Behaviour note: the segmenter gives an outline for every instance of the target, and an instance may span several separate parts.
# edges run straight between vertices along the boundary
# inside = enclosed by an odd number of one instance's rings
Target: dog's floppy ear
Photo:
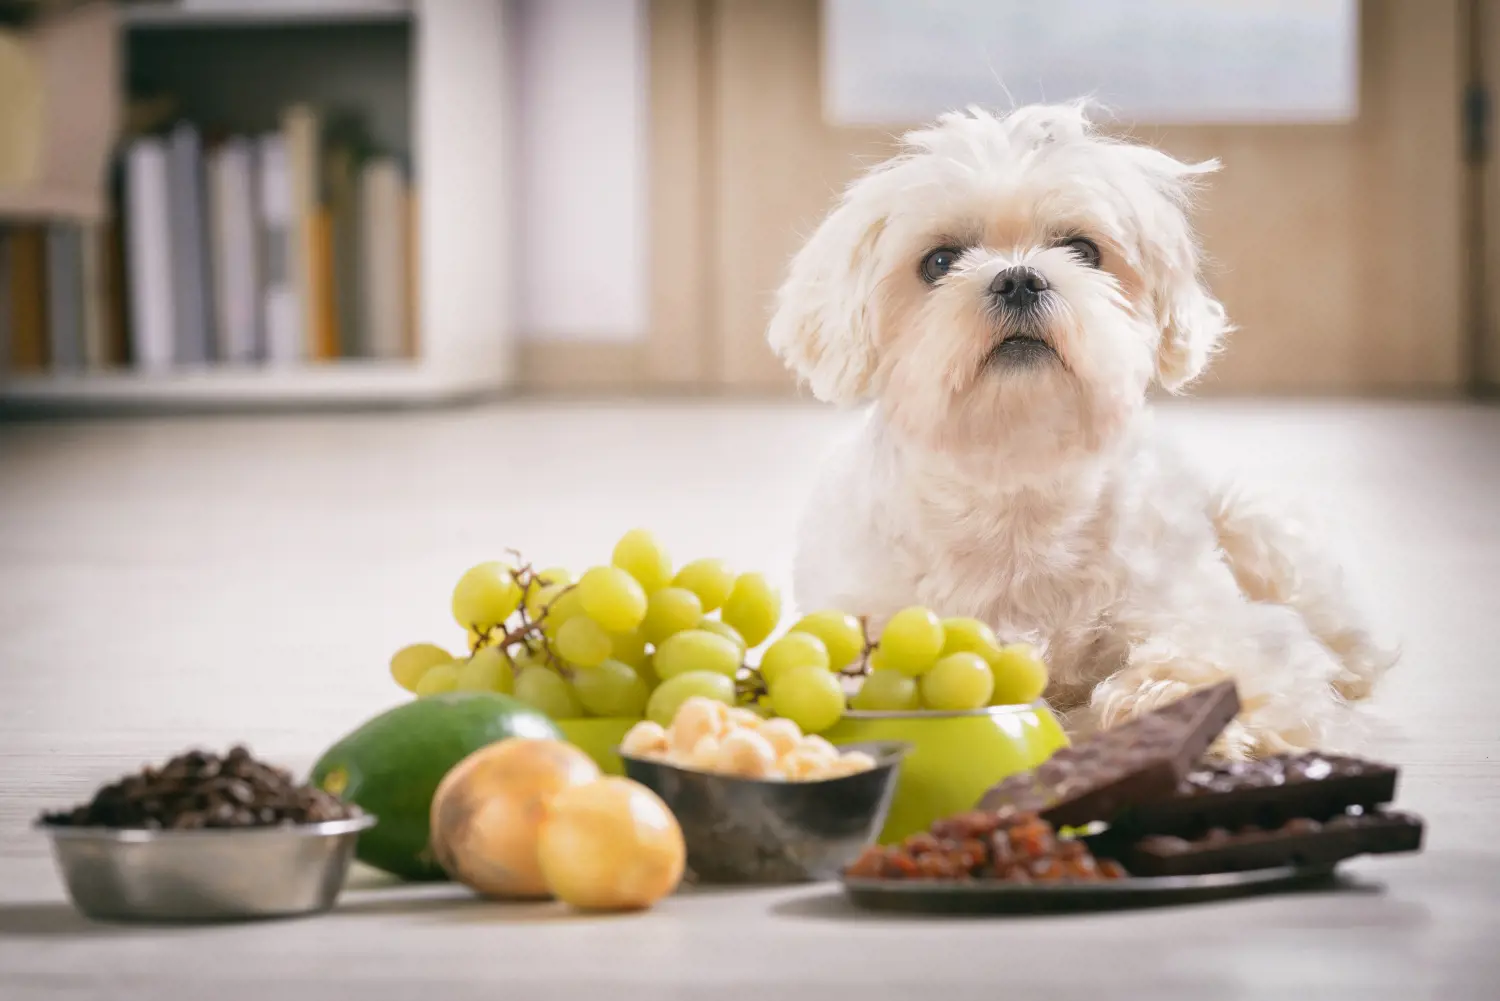
[[[1198,245],[1186,214],[1198,177],[1219,170],[1218,160],[1187,164],[1147,147],[1134,147],[1132,152],[1166,200],[1166,208],[1141,221],[1147,257],[1153,272],[1153,306],[1161,335],[1156,364],[1158,384],[1170,392],[1179,392],[1201,375],[1231,329],[1225,310],[1202,281]]]
[[[1157,359],[1157,381],[1168,392],[1180,392],[1201,375],[1231,328],[1223,307],[1209,292],[1194,272],[1158,292],[1157,312],[1161,335]]]
[[[887,221],[884,215],[870,210],[852,188],[792,260],[787,276],[777,294],[776,307],[767,332],[771,349],[808,385],[819,400],[849,406],[866,399],[877,363],[880,281],[876,258],[878,245]]]

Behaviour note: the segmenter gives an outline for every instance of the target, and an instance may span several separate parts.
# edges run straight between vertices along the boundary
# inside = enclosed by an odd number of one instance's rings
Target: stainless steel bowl
[[[753,780],[686,769],[654,760],[621,755],[627,776],[655,791],[673,811],[683,831],[689,871],[699,883],[783,883],[836,878],[881,831],[891,803],[900,764],[909,746],[898,741],[843,745],[842,751],[863,750],[877,760],[874,768],[858,774],[812,782]]]
[[[375,824],[374,816],[364,815],[355,818],[296,826],[182,831],[72,827],[42,823],[37,827],[51,838],[54,856],[75,907],[90,917],[113,920],[177,921],[219,921],[280,917],[324,911],[332,907],[343,885],[360,832]]]

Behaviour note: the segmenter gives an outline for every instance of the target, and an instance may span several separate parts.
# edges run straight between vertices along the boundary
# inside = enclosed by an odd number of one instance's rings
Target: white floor
[[[556,910],[473,904],[451,889],[350,891],[340,914],[310,921],[209,929],[145,930],[89,926],[70,912],[30,821],[41,808],[83,798],[96,782],[189,745],[248,741],[260,755],[304,764],[336,736],[399,698],[384,672],[390,650],[415,639],[462,643],[447,614],[447,591],[464,567],[514,546],[541,563],[580,566],[602,559],[625,527],[652,527],[679,557],[714,554],[785,577],[798,505],[826,440],[846,418],[808,407],[682,403],[671,405],[524,405],[437,413],[0,425],[0,997],[243,998],[316,996],[413,997],[418,981],[438,984],[447,998],[745,996],[815,986],[820,996],[1212,997],[1495,997],[1500,956],[1500,657],[1500,410],[1434,405],[1216,403],[1174,406],[1164,419],[1206,462],[1230,464],[1333,512],[1352,567],[1408,654],[1379,699],[1370,748],[1404,766],[1401,802],[1429,819],[1429,849],[1422,856],[1351,864],[1362,890],[1120,915],[980,922],[872,920],[845,910],[826,888],[680,896],[646,917],[560,920]]]

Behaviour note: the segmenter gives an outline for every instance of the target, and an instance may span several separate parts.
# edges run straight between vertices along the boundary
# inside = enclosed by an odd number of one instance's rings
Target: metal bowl
[[[65,826],[45,823],[36,826],[51,839],[54,856],[74,905],[87,916],[110,920],[178,921],[220,921],[281,917],[325,911],[332,907],[343,885],[360,832],[376,823],[372,815],[313,824],[272,827],[178,831]]]
[[[845,745],[841,750],[863,750],[876,759],[875,768],[853,775],[811,782],[755,780],[691,770],[653,760],[621,755],[627,776],[655,791],[675,814],[684,834],[688,868],[696,882],[745,884],[787,883],[836,878],[880,832],[891,804],[901,763],[909,745],[899,742],[883,741]]]

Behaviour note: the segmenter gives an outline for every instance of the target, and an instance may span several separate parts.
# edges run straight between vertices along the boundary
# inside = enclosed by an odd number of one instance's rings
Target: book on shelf
[[[178,342],[174,282],[172,243],[167,145],[160,138],[144,137],[134,140],[127,153],[124,201],[126,271],[128,286],[131,355],[137,367],[147,371],[163,371],[173,367]]]
[[[129,303],[127,288],[128,279],[125,271],[124,230],[119,215],[115,214],[100,227],[101,245],[105,355],[106,364],[111,367],[131,364],[133,360],[129,342],[130,326],[127,312]]]
[[[0,376],[10,368],[12,332],[12,300],[10,274],[11,246],[11,236],[8,228],[0,224]]]
[[[263,361],[275,365],[295,364],[304,359],[306,339],[298,279],[294,273],[297,257],[294,251],[296,227],[290,166],[285,135],[279,132],[260,136],[255,145],[257,232],[260,256]]]
[[[37,223],[10,227],[8,240],[9,288],[8,296],[10,308],[8,371],[17,373],[41,371],[47,368],[49,339],[46,310],[45,261],[46,253],[45,228]]]
[[[367,331],[360,321],[360,299],[361,228],[359,191],[360,177],[360,153],[352,138],[330,136],[323,154],[323,177],[330,235],[332,297],[335,347],[341,357],[360,357],[369,355],[365,342]]]
[[[225,363],[248,363],[260,356],[260,271],[257,249],[253,146],[245,137],[232,137],[210,152],[207,158],[210,249],[215,312],[215,357]]]
[[[282,129],[286,145],[292,209],[291,272],[301,314],[301,327],[306,338],[303,356],[315,360],[325,360],[334,356],[336,348],[328,343],[324,323],[327,299],[332,291],[321,285],[319,278],[319,215],[321,210],[320,123],[317,112],[307,105],[297,104],[289,107],[283,112]]]
[[[82,331],[82,356],[84,369],[103,369],[113,364],[108,326],[108,320],[110,290],[106,274],[106,223],[85,223],[79,225],[80,281],[78,292]]]
[[[83,370],[85,361],[83,301],[84,286],[82,232],[76,224],[52,223],[45,228],[48,355],[52,371],[75,372]]]
[[[0,226],[0,371],[72,373],[125,365],[150,373],[214,365],[294,365],[337,358],[412,358],[416,339],[416,202],[401,159],[370,148],[356,120],[329,118],[304,103],[286,108],[276,129],[265,134],[221,134],[175,119],[129,138],[119,153],[111,216],[101,222]]]
[[[409,321],[408,287],[409,279],[407,219],[408,213],[405,185],[397,164],[391,158],[376,158],[367,162],[362,171],[360,185],[360,217],[363,238],[359,263],[360,285],[360,316],[368,352],[375,357],[398,357],[408,353],[407,325]]]
[[[174,314],[174,360],[181,365],[197,365],[213,360],[214,331],[209,276],[202,178],[202,142],[197,128],[187,123],[178,123],[168,137],[169,224]]]
[[[404,202],[406,210],[403,215],[403,221],[406,227],[406,291],[406,310],[404,318],[404,336],[402,340],[406,356],[417,357],[420,347],[419,297],[421,288],[420,277],[420,202],[414,190],[408,187]]]

